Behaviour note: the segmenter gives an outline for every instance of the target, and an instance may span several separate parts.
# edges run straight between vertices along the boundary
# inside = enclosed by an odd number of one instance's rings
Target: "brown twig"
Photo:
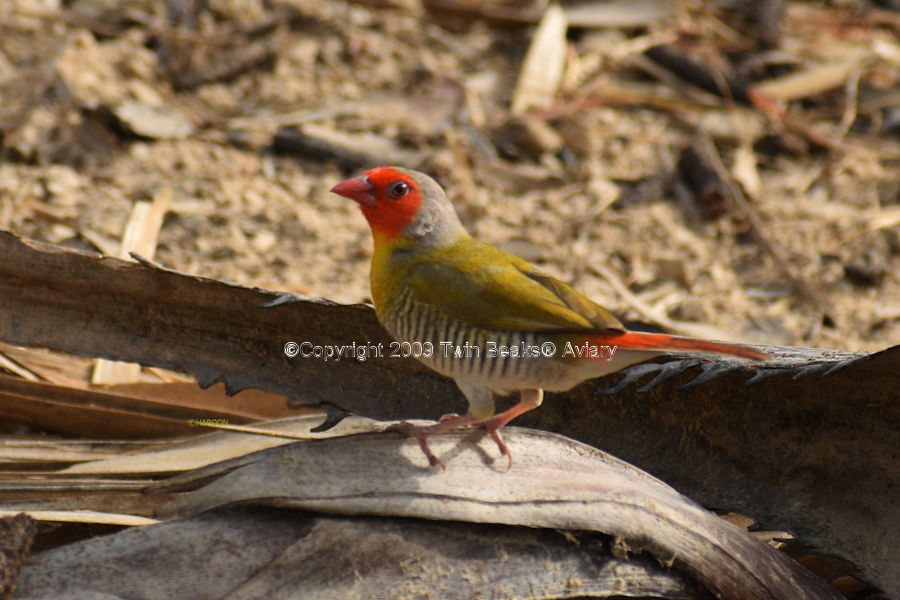
[[[791,267],[789,260],[782,249],[765,233],[766,228],[756,209],[746,198],[740,188],[734,181],[724,164],[710,136],[706,132],[700,131],[698,138],[698,146],[706,155],[709,164],[716,172],[721,182],[732,201],[745,215],[750,224],[754,237],[760,245],[774,260],[781,271],[790,282],[795,291],[809,302],[822,313],[826,325],[834,326],[837,322],[831,313],[822,295],[816,290]]]

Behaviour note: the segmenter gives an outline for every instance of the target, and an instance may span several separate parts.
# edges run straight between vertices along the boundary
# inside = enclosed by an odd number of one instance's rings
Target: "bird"
[[[374,245],[370,271],[370,288],[377,318],[396,341],[416,344],[414,358],[454,381],[469,403],[466,415],[448,414],[429,426],[404,421],[388,428],[417,441],[432,467],[445,465],[429,448],[428,437],[462,427],[483,426],[512,467],[512,454],[498,431],[516,417],[541,405],[544,391],[565,391],[581,383],[663,354],[720,354],[756,361],[768,358],[764,352],[745,346],[656,333],[629,331],[615,316],[577,290],[520,257],[472,237],[464,227],[443,188],[427,174],[402,167],[381,166],[335,185],[330,192],[356,201],[371,230]],[[495,415],[494,396],[519,391],[519,402]]]

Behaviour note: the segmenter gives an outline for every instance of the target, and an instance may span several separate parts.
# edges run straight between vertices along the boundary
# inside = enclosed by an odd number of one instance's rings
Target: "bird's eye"
[[[392,198],[397,199],[403,198],[405,196],[410,192],[410,186],[406,182],[402,181],[396,181],[389,186],[388,191],[389,194]]]

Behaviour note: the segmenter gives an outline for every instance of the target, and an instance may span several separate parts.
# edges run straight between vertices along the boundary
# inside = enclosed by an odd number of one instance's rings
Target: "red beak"
[[[374,188],[365,175],[359,177],[348,179],[333,187],[330,191],[334,193],[351,199],[363,205],[374,207],[376,204],[376,198],[374,192]]]

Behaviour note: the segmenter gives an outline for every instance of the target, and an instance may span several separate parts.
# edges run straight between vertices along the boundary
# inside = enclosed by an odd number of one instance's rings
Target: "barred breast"
[[[383,325],[398,341],[430,343],[433,351],[414,358],[445,376],[489,387],[498,393],[531,387],[550,389],[565,389],[581,381],[572,365],[554,358],[555,353],[549,353],[551,343],[556,350],[555,336],[481,328],[450,318],[433,305],[417,302],[407,293],[401,293],[390,309],[379,315]]]

